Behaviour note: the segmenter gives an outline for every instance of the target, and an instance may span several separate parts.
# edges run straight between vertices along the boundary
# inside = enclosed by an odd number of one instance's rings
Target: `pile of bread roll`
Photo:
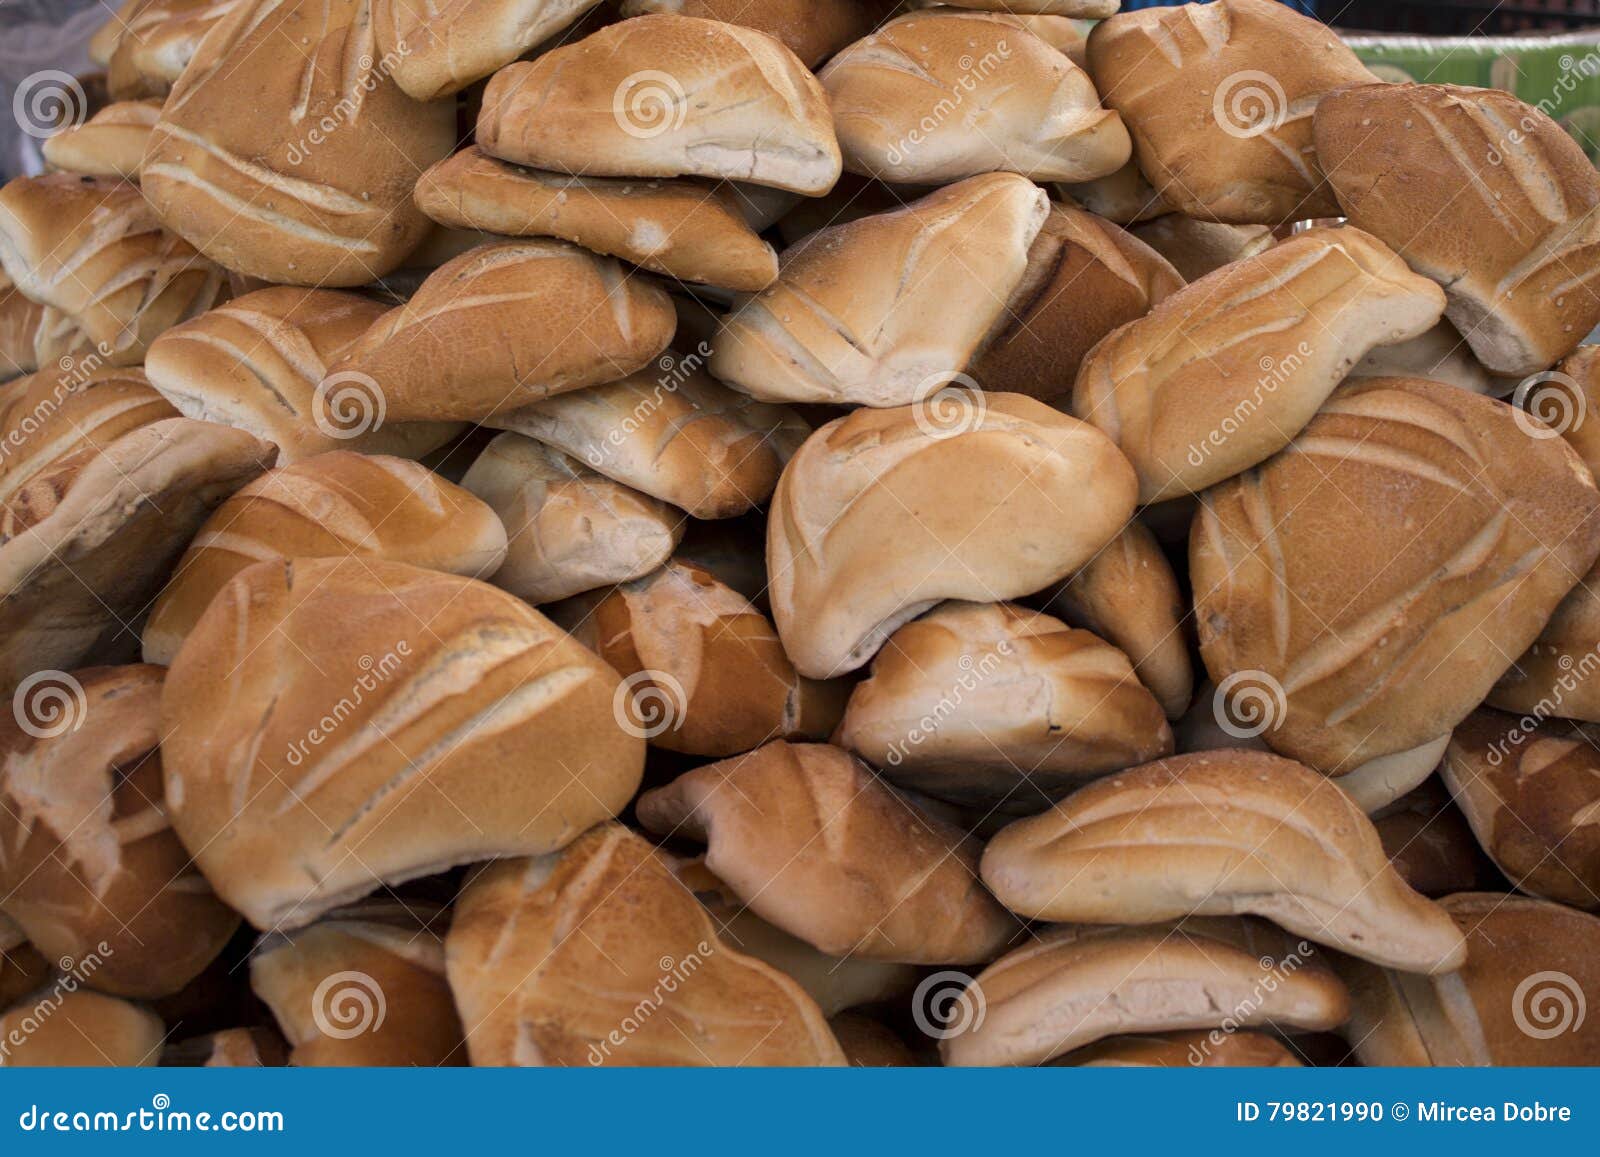
[[[474,0],[128,0],[95,42],[112,102],[46,142],[50,170],[0,190],[0,623],[0,1064],[1003,1065],[1600,1064],[1600,936],[1600,440],[1600,262],[1600,176],[1551,118],[1500,91],[1378,81],[1329,28],[1272,0],[1227,0],[1117,14],[1115,0]]]

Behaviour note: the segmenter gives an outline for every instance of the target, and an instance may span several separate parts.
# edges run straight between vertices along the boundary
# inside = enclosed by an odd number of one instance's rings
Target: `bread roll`
[[[813,69],[844,46],[866,35],[894,10],[897,0],[623,0],[620,11],[625,18],[654,13],[665,13],[722,21],[750,28],[778,39],[808,68]]]
[[[164,1066],[222,1068],[284,1067],[288,1062],[288,1047],[274,1028],[258,1027],[225,1029],[168,1045],[163,1053],[162,1062]]]
[[[658,747],[700,756],[723,757],[751,750],[774,738],[825,739],[839,722],[848,688],[834,682],[821,683],[799,676],[786,656],[772,623],[750,601],[699,568],[671,561],[657,571],[614,589],[597,602],[580,636],[589,636],[598,655],[622,676],[630,698],[618,700],[625,726],[645,735]]]
[[[494,158],[473,146],[432,167],[418,182],[415,199],[422,210],[441,224],[511,236],[553,236],[673,278],[742,291],[758,291],[771,283],[778,274],[777,255],[745,220],[735,193],[724,186],[708,186],[686,181],[643,181],[575,176],[520,167]]]
[[[960,997],[940,1047],[946,1066],[1037,1065],[1105,1038],[1129,1034],[1269,1025],[1285,1028],[1326,1029],[1338,1026],[1348,1014],[1349,998],[1342,983],[1322,962],[1318,949],[1263,922],[1239,917],[1190,919],[1176,925],[1136,928],[1070,926],[1049,930],[1035,943],[1010,953],[986,969]]]
[[[700,520],[739,516],[770,498],[785,465],[812,430],[790,407],[761,403],[723,385],[700,369],[701,357],[693,355],[683,359],[662,358],[658,365],[602,386],[564,394],[495,416],[488,422],[542,441],[578,459],[600,473],[678,507]]]
[[[1302,1063],[1283,1042],[1266,1033],[1225,1029],[1110,1037],[1049,1062],[1054,1066],[1110,1068],[1181,1067],[1227,1068],[1234,1067],[1266,1068],[1301,1067]]]
[[[599,1],[595,0],[424,0],[372,0],[372,19],[378,52],[389,62],[397,85],[417,101],[438,101],[514,62],[528,50],[563,31]]]
[[[160,114],[161,105],[158,100],[115,102],[97,112],[86,122],[58,133],[43,142],[42,151],[47,162],[55,169],[109,179],[136,179],[151,130]]]
[[[1230,225],[1205,221],[1175,213],[1171,213],[1131,228],[1133,235],[1163,256],[1186,281],[1195,281],[1231,262],[1263,252],[1276,242],[1271,227],[1255,225]]]
[[[0,262],[19,290],[32,299],[64,311],[76,320],[104,363],[133,366],[142,361],[149,343],[165,329],[209,309],[226,295],[221,271],[181,239],[165,231],[135,185],[60,173],[14,180],[0,190]]]
[[[1194,692],[1194,676],[1184,624],[1190,609],[1175,574],[1153,533],[1140,522],[1130,521],[1120,534],[1071,577],[1041,597],[1043,608],[1104,638],[1128,657],[1141,683],[1155,695],[1169,720],[1179,719],[1188,708]]]
[[[238,916],[219,901],[189,859],[163,814],[159,711],[163,670],[148,665],[45,673],[45,678],[22,684],[13,718],[0,719],[0,845],[8,849],[0,862],[0,904],[42,953],[81,975],[84,984],[119,996],[156,997],[178,992],[217,956],[238,926]]]
[[[158,1065],[165,1031],[161,1020],[146,1009],[123,1000],[93,992],[64,987],[65,981],[25,999],[0,1015],[0,1067],[119,1067]]]
[[[151,2],[151,0],[121,0],[114,9],[110,9],[112,17],[99,26],[91,37],[86,47],[90,60],[103,68],[108,64],[131,19],[140,7]]]
[[[120,33],[106,62],[110,94],[118,100],[165,96],[180,77],[208,32],[229,13],[248,4],[251,0],[139,0],[121,23]]]
[[[1554,429],[1576,450],[1592,474],[1600,470],[1600,345],[1582,345],[1562,361],[1553,373],[1538,376],[1511,399],[1535,418]],[[1538,426],[1532,426],[1536,432],[1543,432]]]
[[[211,515],[189,546],[155,604],[142,636],[146,662],[170,664],[212,600],[238,573],[253,564],[275,559],[376,558],[474,578],[492,575],[506,557],[506,531],[494,511],[471,494],[411,461],[339,451],[267,472],[237,492]]]
[[[1117,12],[1121,0],[960,0],[954,7],[965,9],[1008,12],[1017,14],[1048,15],[1095,20],[1101,20]],[[913,0],[918,5],[932,4],[936,0]]]
[[[151,383],[187,416],[241,428],[278,447],[278,464],[287,465],[337,449],[417,458],[445,443],[459,428],[442,422],[389,422],[382,397],[352,379],[342,379],[319,391],[331,365],[386,312],[380,303],[360,295],[330,290],[272,287],[249,293],[164,333],[152,344],[146,364]]]
[[[1461,893],[1441,902],[1468,938],[1469,952],[1465,968],[1449,976],[1431,977],[1392,972],[1356,962],[1340,963],[1351,990],[1351,1016],[1342,1031],[1362,1065],[1403,1066],[1592,1066],[1600,1064],[1600,1020],[1586,1014],[1585,992],[1594,993],[1600,974],[1600,918],[1548,902],[1505,894]]]
[[[710,372],[751,395],[768,400],[892,406],[920,401],[959,374],[979,348],[1027,270],[1029,249],[1047,217],[1044,192],[1016,175],[991,173],[952,185],[899,210],[820,230],[783,253],[779,281],[739,308],[716,339]]]
[[[418,173],[448,154],[453,140],[454,110],[450,103],[421,104],[402,93],[376,52],[368,0],[245,0],[211,29],[175,85],[158,120],[139,175],[146,196],[167,225],[227,269],[279,283],[333,288],[366,284],[399,267],[427,231],[428,221],[411,201]]]
[[[1431,329],[1411,340],[1372,349],[1350,371],[1349,377],[1421,377],[1443,382],[1481,394],[1496,394],[1500,392],[1492,375],[1475,359],[1465,341],[1449,322],[1441,321]]]
[[[4,913],[0,911],[0,1008],[9,1008],[16,1002],[45,983],[51,975],[52,966],[26,938],[19,927]],[[0,1037],[0,1046],[5,1043]]]
[[[638,820],[649,831],[707,842],[706,866],[763,918],[830,955],[926,964],[972,963],[990,960],[1000,953],[1020,926],[975,880],[979,845],[961,830],[923,812],[889,788],[849,752],[824,744],[793,745],[779,740],[747,754],[686,773],[667,786],[644,793],[637,805]]]
[[[1036,812],[1090,778],[1172,753],[1172,734],[1160,706],[1135,676],[1126,656],[1087,631],[1072,630],[1057,619],[1010,604],[947,602],[896,631],[874,659],[870,677],[853,688],[837,742],[857,752],[900,786],[960,803],[1026,814]]]
[[[1177,212],[1210,221],[1270,225],[1339,214],[1339,207],[1323,177],[1312,139],[1312,115],[1324,94],[1343,86],[1370,83],[1375,79],[1331,28],[1274,0],[1220,0],[1216,3],[1151,8],[1119,14],[1095,27],[1089,38],[1089,70],[1105,100],[1127,123],[1139,167]]]
[[[1157,218],[1172,213],[1171,208],[1138,169],[1137,162],[1131,159],[1114,173],[1085,182],[1057,183],[1057,194],[1073,205],[1120,225],[1127,226]]]
[[[626,274],[617,263],[562,241],[534,239],[482,245],[452,260],[430,275],[410,301],[379,318],[332,366],[324,382],[325,395],[336,381],[374,390],[390,420],[407,421],[450,419],[480,420],[562,392],[611,381],[642,368],[667,347],[675,327],[675,315],[666,293],[643,276]]]
[[[1326,163],[1329,182],[1352,223],[1386,240],[1418,271],[1445,286],[1447,317],[1490,371],[1520,375],[1539,372],[1574,350],[1600,319],[1600,291],[1591,284],[1600,270],[1600,178],[1579,145],[1547,115],[1504,92],[1447,85],[1377,84],[1340,92],[1316,118],[1317,146]]]
[[[1353,366],[1371,347],[1415,338],[1438,322],[1445,301],[1435,285],[1411,273],[1402,260],[1375,239],[1355,229],[1315,229],[1286,240],[1264,253],[1186,286],[1157,305],[1148,315],[1113,332],[1086,357],[1074,387],[1073,410],[1114,438],[1140,474],[1140,502],[1150,503],[1205,489],[1271,457],[1308,423]]]
[[[666,562],[682,537],[685,519],[666,504],[591,471],[580,462],[537,441],[511,432],[497,435],[464,476],[462,487],[483,500],[501,519],[509,539],[505,563],[491,575],[495,585],[534,604],[554,602],[587,591],[643,577]]]
[[[1482,708],[1458,725],[1450,741],[1441,773],[1486,853],[1521,891],[1583,909],[1600,910],[1600,830],[1593,820],[1600,815],[1600,735],[1590,728],[1563,720],[1518,717]]]
[[[1530,438],[1508,405],[1440,383],[1391,377],[1353,382],[1332,399],[1283,454],[1208,493],[1194,527],[1189,558],[1202,656],[1212,678],[1231,696],[1252,698],[1267,712],[1257,732],[1276,750],[1335,776],[1376,757],[1416,746],[1449,731],[1481,701],[1513,657],[1528,647],[1567,591],[1600,553],[1600,499],[1576,455],[1558,438]]]
[[[1388,806],[1421,784],[1438,769],[1449,739],[1448,733],[1423,743],[1416,747],[1371,759],[1334,781],[1365,814],[1371,815]]]
[[[459,898],[447,943],[448,976],[465,1026],[468,1052],[474,1065],[751,1065],[842,1065],[845,1058],[814,1001],[789,977],[721,940],[716,924],[648,843],[619,824],[604,824],[583,835],[562,855],[490,864],[476,873]]]
[[[613,715],[617,675],[525,604],[483,583],[387,561],[347,558],[260,563],[241,572],[215,597],[172,663],[163,700],[165,786],[174,828],[220,894],[259,928],[295,928],[376,888],[489,857],[555,850],[625,806],[641,779],[644,742],[624,732]]]
[[[786,650],[802,674],[824,679],[863,666],[896,629],[944,599],[997,602],[1031,593],[1080,567],[1117,534],[1132,513],[1137,479],[1114,445],[1097,430],[1023,396],[999,393],[966,395],[966,411],[955,424],[938,422],[919,407],[856,411],[816,431],[786,467],[773,499],[768,530],[767,559],[775,621]]]
[[[1110,776],[1073,794],[1046,813],[1011,824],[990,842],[983,855],[982,878],[1000,900],[1022,916],[1053,921],[1116,924],[1156,923],[1191,915],[1260,915],[1297,934],[1385,966],[1429,973],[1450,972],[1461,966],[1466,946],[1451,921],[1431,902],[1412,891],[1391,867],[1375,829],[1352,800],[1320,774],[1278,756],[1249,752],[1217,752],[1172,757]]]
[[[46,368],[75,367],[80,356],[90,352],[92,346],[73,317],[57,308],[29,300],[0,269],[0,381],[5,381]]]
[[[842,169],[826,92],[789,49],[769,35],[733,24],[678,15],[652,14],[623,21],[529,61],[501,68],[489,83],[477,125],[476,143],[486,152],[507,161],[586,176],[659,177],[696,176],[745,181],[815,195],[829,191]]]
[[[1439,777],[1431,777],[1416,788],[1371,816],[1393,867],[1410,886],[1423,895],[1436,898],[1456,892],[1476,890],[1491,885],[1499,873],[1481,849],[1472,830]]]
[[[217,505],[261,471],[270,448],[240,431],[174,417],[143,426],[100,448],[73,455],[30,483],[25,494],[8,503],[0,553],[0,691],[10,692],[35,671],[72,669],[95,655],[122,655],[131,651],[131,629],[202,522]]]
[[[1085,181],[1114,173],[1130,159],[1131,142],[1119,115],[1103,108],[1093,82],[1081,68],[1008,15],[940,9],[903,15],[839,52],[818,75],[830,101],[845,167],[886,181],[942,184],[987,172],[1010,171],[1040,181]]]
[[[461,1025],[445,975],[444,931],[448,920],[436,910],[400,902],[370,902],[335,912],[307,928],[267,934],[250,955],[251,989],[269,1008],[292,1049],[288,1063],[298,1067],[339,1066],[441,1066],[466,1064]]]
[[[1120,228],[1079,209],[1053,204],[1044,225],[1029,250],[1027,268],[982,352],[970,364],[967,371],[985,390],[1023,393],[1066,409],[1081,362],[1097,342],[1122,324],[1142,318],[1153,306],[1183,287],[1183,280],[1163,258]]]

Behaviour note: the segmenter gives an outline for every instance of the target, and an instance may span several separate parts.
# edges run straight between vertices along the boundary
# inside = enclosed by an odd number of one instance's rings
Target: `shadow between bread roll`
[[[774,620],[795,668],[811,678],[828,678],[862,667],[898,628],[944,599],[990,602],[1017,598],[1041,589],[1082,566],[1121,530],[1133,512],[1137,483],[1133,470],[1109,438],[1091,426],[1019,394],[961,394],[953,409],[939,405],[857,410],[816,430],[785,468],[773,498],[768,523],[767,560]]]
[[[810,70],[845,46],[868,34],[897,7],[897,0],[622,0],[621,13],[625,19],[652,13],[668,13],[722,21],[747,27],[771,36],[782,42]]]
[[[417,101],[433,102],[449,96],[490,75],[568,27],[596,5],[599,0],[492,0],[488,3],[455,3],[442,7],[434,0],[372,0],[371,17],[377,46],[400,88]]]
[[[1463,337],[1448,321],[1441,320],[1435,327],[1416,337],[1399,343],[1372,348],[1350,371],[1349,377],[1415,377],[1436,380],[1476,393],[1498,395],[1502,392],[1495,378],[1477,361]]]
[[[38,950],[29,943],[24,932],[9,916],[0,910],[0,1010],[7,1009],[26,995],[44,984],[51,974],[52,966]]]
[[[168,1044],[163,1050],[161,1064],[166,1067],[244,1068],[283,1067],[288,1063],[288,1046],[275,1029],[263,1026],[224,1029]]]
[[[1441,778],[1431,776],[1420,785],[1371,816],[1392,864],[1406,882],[1419,893],[1436,899],[1456,892],[1481,890],[1503,885],[1497,869],[1482,849],[1468,821],[1456,805]]]
[[[214,597],[238,572],[264,560],[359,557],[383,559],[475,578],[493,574],[506,557],[506,532],[497,515],[476,497],[416,463],[393,457],[337,451],[266,472],[234,494],[209,517],[188,547],[152,609],[141,636],[145,662],[169,664]]]
[[[1275,755],[1226,751],[1176,756],[1113,774],[1072,794],[1047,812],[1012,824],[990,840],[982,860],[982,879],[1003,903],[1026,918],[1078,923],[1147,924],[1194,915],[1258,915],[1292,932],[1391,968],[1432,973],[1454,971],[1466,957],[1463,938],[1438,906],[1411,890],[1392,868],[1375,828],[1351,799],[1324,776]]]
[[[1317,1030],[1338,1027],[1349,1013],[1349,995],[1315,948],[1264,922],[1242,917],[1196,918],[1173,924],[1144,927],[1065,926],[1046,930],[1035,943],[1007,954],[983,971],[960,998],[966,1011],[964,1030],[942,1039],[939,1051],[948,1066],[1036,1065],[1109,1037],[1127,1034],[1263,1026]]]
[[[0,381],[7,381],[53,367],[76,366],[81,358],[92,350],[93,346],[74,317],[63,310],[33,301],[23,294],[0,269]],[[0,390],[0,400],[9,395]]]
[[[1018,931],[1019,922],[1002,909],[977,881],[978,842],[959,829],[929,814],[887,786],[851,753],[829,745],[772,742],[753,752],[688,772],[667,786],[646,792],[637,803],[638,822],[655,834],[706,842],[705,865],[761,917],[830,955],[924,964],[978,963],[995,958]]]
[[[0,1015],[0,1067],[148,1067],[158,1065],[165,1031],[162,1021],[147,1009],[125,1000],[81,989],[63,993],[47,989],[24,998]]]
[[[1059,16],[1090,20],[1100,20],[1117,13],[1120,0],[961,0],[952,7],[985,11],[999,11],[1019,14]],[[913,7],[930,7],[942,4],[944,0],[910,0]]]
[[[816,1004],[793,979],[724,942],[712,917],[676,878],[664,855],[619,823],[594,826],[562,854],[490,864],[475,873],[458,900],[446,945],[449,982],[465,1027],[468,1052],[474,1065],[570,1066],[755,1066],[844,1065],[845,1057]]]
[[[622,730],[612,711],[619,680],[614,671],[524,603],[484,583],[381,559],[344,558],[261,562],[237,574],[208,606],[171,665],[163,700],[165,792],[174,828],[220,895],[258,928],[296,928],[377,888],[486,858],[551,851],[624,808],[641,780],[645,743]]]
[[[967,805],[1023,814],[1037,812],[1091,778],[1172,754],[1173,736],[1160,705],[1138,679],[1126,656],[1088,631],[1071,629],[1054,617],[1009,604],[951,602],[898,629],[873,661],[869,678],[854,687],[835,741],[860,754],[900,787]]]
[[[1055,184],[1056,195],[1070,206],[1078,207],[1106,220],[1125,227],[1171,214],[1172,209],[1144,177],[1135,160],[1131,159],[1115,172],[1086,182],[1059,182]]]
[[[575,43],[554,48],[533,61],[509,64],[489,80],[475,136],[484,152],[514,163],[583,175],[637,177],[699,176],[746,181],[812,195],[826,193],[840,176],[841,164],[827,97],[818,81],[782,43],[766,34],[728,23],[672,14],[650,14],[607,26]]]
[[[1273,749],[1332,775],[1445,734],[1479,704],[1515,656],[1531,645],[1560,601],[1600,555],[1600,495],[1577,455],[1558,437],[1529,437],[1527,419],[1502,402],[1437,382],[1391,378],[1356,380],[1337,393],[1288,448],[1264,464],[1208,491],[1193,528],[1189,558],[1201,652],[1211,677],[1228,696],[1253,695],[1268,713],[1260,735]],[[1355,586],[1338,576],[1361,576]]]
[[[1186,281],[1193,282],[1234,261],[1254,256],[1272,247],[1276,243],[1272,228],[1262,225],[1231,225],[1206,221],[1176,213],[1169,213],[1154,220],[1130,226],[1129,232],[1164,257]]]
[[[829,1025],[852,1067],[920,1067],[917,1057],[900,1037],[890,1028],[880,1021],[861,1013],[843,1012],[830,1017]]]
[[[63,130],[42,142],[41,150],[47,163],[55,169],[102,178],[136,180],[152,129],[160,113],[161,101],[144,100],[119,102],[106,106],[80,125]]]

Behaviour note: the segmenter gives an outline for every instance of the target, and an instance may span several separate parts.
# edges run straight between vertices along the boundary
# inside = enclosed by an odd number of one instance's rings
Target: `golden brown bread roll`
[[[999,11],[1019,14],[1042,15],[1098,20],[1111,16],[1118,10],[1120,0],[960,0],[953,7],[986,11]],[[912,0],[915,6],[927,6],[944,0]]]
[[[77,366],[79,357],[91,353],[92,346],[75,319],[60,309],[29,300],[0,269],[0,381],[6,381],[44,369],[69,372]]]
[[[480,420],[562,392],[614,380],[648,365],[670,342],[677,320],[666,293],[643,275],[625,273],[618,263],[558,240],[534,239],[485,244],[460,255],[430,274],[410,301],[384,314],[333,363],[322,387],[328,399],[336,382],[365,387],[379,399],[388,418],[401,421]]]
[[[489,857],[555,850],[625,806],[641,777],[644,742],[624,732],[613,716],[616,674],[525,604],[483,583],[387,561],[347,558],[260,563],[241,572],[213,600],[171,665],[163,700],[165,787],[174,827],[219,893],[259,928],[297,927],[376,888]]]
[[[778,39],[811,70],[843,47],[867,34],[895,9],[897,0],[622,0],[621,13],[625,18],[654,13],[667,13],[723,21],[751,28]]]
[[[1276,243],[1272,228],[1260,225],[1231,225],[1205,221],[1175,213],[1169,213],[1154,220],[1131,227],[1132,234],[1166,258],[1186,281],[1195,281],[1231,262],[1263,252]]]
[[[160,101],[145,100],[113,103],[98,111],[84,123],[57,133],[43,142],[42,151],[47,162],[55,169],[109,179],[136,179],[152,129],[160,113]]]
[[[1498,871],[1482,850],[1468,822],[1456,806],[1440,778],[1432,776],[1410,792],[1372,814],[1373,823],[1396,870],[1409,885],[1423,895],[1436,898],[1456,892],[1492,887]]]
[[[889,788],[848,751],[823,744],[790,744],[779,740],[750,753],[687,772],[668,786],[646,792],[636,805],[639,822],[652,832],[707,842],[706,866],[763,918],[830,955],[926,964],[983,962],[997,956],[1019,926],[976,881],[977,842],[957,828],[924,812]]]
[[[596,4],[599,0],[373,0],[371,16],[378,51],[389,61],[398,86],[417,101],[437,101],[471,85],[518,59],[528,50],[559,34]]]
[[[1111,435],[1139,472],[1142,504],[1206,489],[1272,456],[1306,425],[1353,366],[1372,346],[1415,338],[1438,322],[1445,302],[1437,286],[1416,275],[1382,243],[1356,229],[1313,229],[1178,290],[1141,318],[1112,333],[1085,358],[1073,392],[1073,411]]]
[[[801,674],[824,679],[865,665],[893,631],[942,600],[998,601],[1030,594],[1080,567],[1117,534],[1132,513],[1137,484],[1132,469],[1109,439],[1094,428],[1017,394],[955,395],[955,413],[942,412],[939,397],[927,407],[857,410],[815,432],[786,467],[771,504],[767,552],[774,619],[787,651]]]
[[[1414,747],[1446,733],[1479,704],[1510,661],[1533,641],[1559,602],[1600,553],[1600,496],[1575,453],[1558,438],[1530,438],[1510,406],[1439,382],[1392,378],[1355,381],[1337,393],[1283,454],[1208,493],[1194,525],[1190,555],[1200,646],[1207,669],[1226,695],[1255,694],[1269,714],[1262,736],[1274,749],[1335,776],[1380,755]]]
[[[840,174],[840,156],[825,91],[788,48],[768,35],[738,25],[671,14],[651,14],[612,24],[577,42],[555,48],[531,62],[512,64],[498,71],[487,86],[475,138],[484,152],[511,162],[582,175],[637,177],[701,176],[744,181],[815,195],[828,192]]]
[[[1088,74],[1009,15],[943,9],[902,15],[836,54],[818,76],[829,97],[845,168],[890,182],[942,184],[986,172],[1009,171],[1040,181],[1085,181],[1114,173],[1131,158],[1131,141],[1119,115],[1104,108]]]
[[[447,944],[448,977],[466,1030],[468,1052],[474,1065],[842,1065],[846,1059],[815,1002],[791,978],[724,942],[713,920],[674,875],[664,856],[618,823],[592,828],[563,854],[491,864],[476,873],[458,900]]]
[[[947,602],[897,630],[873,661],[870,677],[853,688],[836,742],[859,753],[899,786],[956,802],[1026,814],[1037,812],[1090,778],[1171,754],[1173,737],[1161,707],[1136,677],[1125,655],[1087,631],[1071,629],[1053,617],[1010,604]]]
[[[106,62],[108,69],[107,85],[113,97],[120,100],[164,96],[179,78],[210,29],[233,10],[247,5],[251,0],[135,0],[129,11],[110,22],[120,31]]]
[[[1057,195],[1070,204],[1122,226],[1129,226],[1170,214],[1173,210],[1142,174],[1135,160],[1131,159],[1114,173],[1086,182],[1056,183]],[[1082,67],[1087,67],[1082,59],[1073,58]],[[1080,48],[1080,54],[1086,51],[1086,44]],[[1071,21],[1063,21],[1070,27]]]
[[[1110,1037],[1049,1062],[1055,1066],[1088,1067],[1245,1067],[1257,1068],[1300,1067],[1302,1063],[1279,1038],[1260,1032],[1213,1029],[1209,1032],[1192,1031]]]
[[[66,988],[63,982],[25,998],[0,1015],[0,1067],[113,1067],[156,1066],[159,1062],[164,1033],[162,1021],[150,1011],[127,1001],[89,991]]]
[[[715,340],[709,368],[720,379],[764,400],[893,406],[915,402],[935,392],[964,368],[1005,308],[1007,300],[1026,272],[1029,249],[1047,216],[1046,194],[1031,183],[1013,174],[987,174],[951,185],[900,209],[819,230],[781,254],[779,281],[738,308]]]
[[[152,609],[142,635],[144,661],[169,665],[215,595],[249,565],[273,559],[366,557],[383,559],[475,578],[492,574],[506,557],[506,532],[497,515],[475,496],[411,461],[339,450],[267,472],[235,493],[211,515],[189,546]]]
[[[1089,69],[1108,106],[1123,114],[1141,170],[1179,213],[1207,220],[1240,224],[1270,224],[1338,215],[1340,209],[1323,177],[1312,141],[1312,115],[1323,95],[1342,86],[1370,83],[1374,78],[1330,27],[1273,0],[1220,0],[1212,4],[1187,4],[1121,13],[1096,26],[1089,37]]]
[[[1600,269],[1600,178],[1578,144],[1547,115],[1505,92],[1448,85],[1375,84],[1332,95],[1316,115],[1316,139],[1331,185],[1351,222],[1388,242],[1416,270],[1445,286],[1447,316],[1485,367],[1495,372],[1520,375],[1540,372],[1575,349],[1600,319],[1600,292],[1592,284]],[[1462,187],[1476,189],[1474,196],[1460,197]],[[1452,211],[1438,212],[1447,199]]]
[[[399,267],[427,232],[428,220],[411,201],[417,174],[450,152],[455,112],[450,102],[421,104],[401,91],[376,50],[368,0],[246,0],[211,28],[173,88],[156,125],[139,175],[146,196],[165,224],[227,269],[279,283],[336,287],[366,284]]]

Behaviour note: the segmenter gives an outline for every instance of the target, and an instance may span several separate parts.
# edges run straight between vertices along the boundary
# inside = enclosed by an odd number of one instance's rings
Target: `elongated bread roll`
[[[165,1032],[162,1020],[147,1009],[127,1001],[89,991],[79,990],[58,994],[47,991],[38,995],[49,1003],[50,1013],[42,1016],[38,1007],[27,999],[0,1015],[0,1039],[8,1046],[0,1050],[0,1067],[121,1067],[158,1065]]]
[[[65,171],[113,179],[136,179],[152,129],[160,113],[160,101],[145,100],[113,103],[98,111],[84,124],[57,133],[42,144],[42,152],[51,166]]]
[[[599,0],[372,0],[372,17],[377,47],[390,66],[401,89],[418,101],[438,101],[499,70],[542,42],[558,34],[594,6]]]
[[[738,24],[775,37],[791,50],[807,68],[813,68],[845,46],[867,34],[895,9],[897,0],[622,0],[621,13],[625,18],[660,12]]]
[[[108,75],[107,86],[114,99],[123,100],[165,96],[190,62],[206,34],[229,13],[247,4],[251,0],[136,0],[128,13],[113,20],[120,33],[106,62]]]

